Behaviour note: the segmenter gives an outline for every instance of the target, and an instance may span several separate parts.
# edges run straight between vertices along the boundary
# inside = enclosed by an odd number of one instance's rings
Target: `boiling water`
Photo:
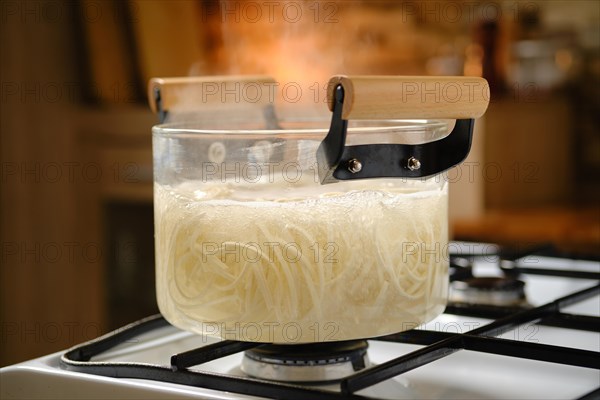
[[[171,323],[184,329],[233,340],[286,343],[340,340],[375,336],[410,329],[433,318],[444,310],[447,293],[447,188],[423,191],[406,191],[387,186],[382,182],[379,188],[370,180],[368,188],[322,194],[294,190],[294,198],[269,193],[239,186],[190,183],[174,187],[155,186],[155,216],[158,302],[162,313]],[[332,189],[343,188],[342,183],[327,186]]]

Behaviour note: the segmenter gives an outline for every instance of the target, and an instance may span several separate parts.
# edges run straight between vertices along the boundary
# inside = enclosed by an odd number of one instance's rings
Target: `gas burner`
[[[472,260],[463,257],[455,256],[451,256],[449,265],[450,269],[450,277],[451,281],[458,280],[465,280],[473,277],[473,264]]]
[[[525,282],[509,277],[473,277],[468,279],[452,281],[451,288],[450,300],[454,302],[498,306],[522,306],[527,304],[524,288]]]
[[[304,382],[321,383],[337,381],[356,372],[368,366],[369,362],[367,354],[368,343],[364,340],[355,340],[351,341],[285,345],[264,345],[245,351],[241,366],[242,371],[250,376],[263,379],[286,382]]]

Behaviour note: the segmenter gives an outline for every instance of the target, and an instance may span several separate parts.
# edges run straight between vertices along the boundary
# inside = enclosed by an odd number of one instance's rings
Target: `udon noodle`
[[[426,191],[402,191],[390,188],[373,189],[372,181],[369,189],[292,198],[249,199],[239,195],[236,186],[187,183],[176,187],[155,186],[155,210],[158,300],[161,311],[172,324],[201,333],[246,341],[289,343],[341,340],[384,334],[409,329],[433,318],[443,310],[447,289],[447,260],[444,254],[447,243],[447,193],[445,188]]]

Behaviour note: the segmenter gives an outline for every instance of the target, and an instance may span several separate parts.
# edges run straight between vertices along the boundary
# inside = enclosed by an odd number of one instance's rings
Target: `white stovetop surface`
[[[416,369],[358,393],[362,395],[390,399],[574,399],[600,387],[600,370],[575,367],[461,350],[447,357]],[[232,399],[251,398],[246,396],[174,384],[134,379],[117,379],[64,371],[58,367],[61,352],[0,369],[0,399],[96,399],[100,398],[125,399],[160,399],[169,398]],[[127,343],[95,360],[146,362],[167,365],[172,354],[211,343],[217,340],[180,331],[168,326]],[[576,348],[600,352],[600,332],[588,332],[526,324],[502,336],[504,338]],[[540,305],[581,289],[595,285],[596,281],[589,280],[534,276],[524,276],[528,298],[533,305]],[[465,332],[485,324],[488,320],[444,314],[426,325],[426,329],[450,332]],[[372,363],[378,364],[422,347],[414,345],[370,341],[369,356]],[[239,366],[242,355],[237,354],[204,364],[196,369],[207,371],[242,375]],[[592,298],[563,310],[570,313],[600,316],[600,296]],[[559,267],[600,272],[600,262],[563,261]],[[555,260],[535,256],[521,261],[528,267],[553,267]],[[476,274],[495,275],[487,262],[477,263]]]

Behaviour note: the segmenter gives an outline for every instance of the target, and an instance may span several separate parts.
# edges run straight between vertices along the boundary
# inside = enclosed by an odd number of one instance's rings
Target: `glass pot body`
[[[427,179],[375,179],[342,181],[324,186],[319,183],[316,162],[316,151],[327,131],[291,123],[274,130],[213,130],[195,129],[193,124],[161,125],[153,128],[155,232],[157,301],[160,309],[167,321],[182,329],[227,339],[256,342],[299,343],[345,340],[378,336],[413,328],[432,319],[444,310],[448,289],[448,256],[447,183],[440,175]],[[346,144],[428,141],[442,137],[447,130],[445,124],[431,121],[379,121],[379,127],[350,126]]]

